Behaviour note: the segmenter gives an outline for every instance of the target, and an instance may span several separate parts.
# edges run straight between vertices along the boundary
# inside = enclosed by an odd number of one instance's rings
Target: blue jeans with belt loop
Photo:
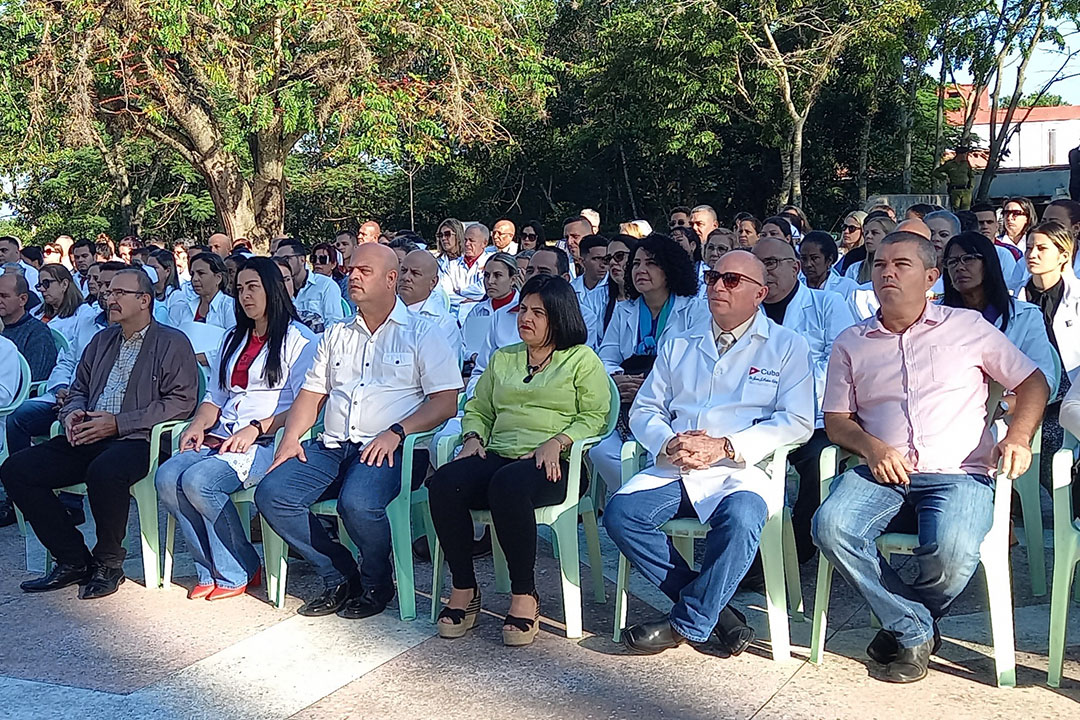
[[[737,491],[723,498],[708,520],[711,529],[705,537],[705,552],[700,572],[693,570],[677,551],[668,536],[659,529],[667,521],[676,518],[697,518],[680,480],[676,480],[661,487],[630,493],[613,495],[605,508],[603,519],[608,534],[619,549],[642,575],[667,595],[675,603],[669,616],[672,627],[681,635],[694,642],[706,642],[717,623],[720,613],[730,600],[753,561],[768,513],[765,501],[758,494],[748,491]]]
[[[965,589],[979,562],[981,544],[993,522],[994,485],[990,476],[975,474],[909,474],[909,485],[889,485],[877,483],[866,466],[847,471],[835,480],[830,493],[813,518],[812,532],[815,544],[843,576],[862,595],[885,629],[892,632],[902,648],[919,646],[933,638],[933,622],[946,614],[952,602]],[[913,507],[917,516],[919,544],[913,552],[919,567],[914,584],[908,586],[878,552],[876,540],[906,504]]]

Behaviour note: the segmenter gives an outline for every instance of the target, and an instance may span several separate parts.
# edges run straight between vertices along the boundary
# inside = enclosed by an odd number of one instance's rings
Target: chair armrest
[[[179,441],[182,434],[190,427],[192,422],[192,420],[182,421],[182,422],[172,429],[171,438],[171,454],[177,454],[180,452]]]
[[[28,398],[35,398],[45,393],[47,389],[47,381],[38,381],[30,384]]]
[[[414,433],[407,435],[402,445],[401,488],[401,497],[410,497],[412,490],[412,461],[417,448],[417,444],[429,442],[443,425],[427,431]],[[405,473],[407,467],[411,472]],[[420,450],[425,446],[421,445]]]
[[[461,443],[462,433],[456,433],[456,434],[445,436],[438,441],[436,450],[435,467],[439,468],[451,460],[451,454],[456,446]]]
[[[1055,541],[1058,536],[1058,528],[1065,530],[1073,526],[1075,516],[1073,507],[1071,487],[1073,481],[1072,470],[1078,455],[1078,448],[1063,447],[1054,454],[1052,461],[1052,493]]]

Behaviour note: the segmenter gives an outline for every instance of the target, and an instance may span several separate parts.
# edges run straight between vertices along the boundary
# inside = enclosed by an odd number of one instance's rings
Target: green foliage
[[[1019,107],[1053,107],[1068,106],[1071,104],[1066,102],[1061,95],[1050,93],[1038,94],[1040,93],[1031,93],[1020,99]]]

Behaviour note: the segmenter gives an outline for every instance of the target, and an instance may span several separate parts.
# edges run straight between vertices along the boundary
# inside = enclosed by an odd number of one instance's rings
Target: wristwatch
[[[479,433],[475,431],[471,431],[466,433],[462,437],[462,445],[470,439],[474,438],[483,443],[483,441]]]
[[[260,436],[265,435],[266,433],[261,424],[259,420],[251,420],[249,424],[254,427],[258,430]]]
[[[724,439],[724,452],[728,459],[735,459],[735,454],[730,440],[726,436]]]
[[[394,423],[387,429],[397,435],[403,444],[406,438],[406,434],[403,427],[398,423]]]

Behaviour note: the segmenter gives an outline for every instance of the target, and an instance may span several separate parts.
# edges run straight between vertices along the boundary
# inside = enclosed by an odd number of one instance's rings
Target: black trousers
[[[816,429],[808,441],[789,455],[789,462],[799,475],[799,487],[798,494],[792,509],[792,522],[799,563],[804,563],[813,558],[817,550],[811,538],[811,521],[820,503],[820,468],[819,459],[821,451],[831,443],[824,429]]]
[[[486,459],[472,456],[447,463],[428,480],[430,510],[434,527],[445,554],[455,589],[477,588],[472,555],[474,534],[470,510],[490,509],[499,544],[505,553],[513,594],[533,593],[537,537],[534,510],[538,507],[559,504],[566,499],[568,463],[560,462],[561,476],[557,482],[548,481],[543,471],[536,468],[534,459],[512,460],[488,451]]]
[[[130,505],[129,487],[146,475],[149,462],[149,441],[133,439],[111,439],[83,446],[71,446],[63,435],[21,451],[9,457],[0,468],[0,478],[10,499],[21,511],[43,544],[60,563],[81,566],[92,560],[111,568],[121,568],[126,554],[122,544],[126,532]],[[79,483],[86,483],[89,503],[96,525],[97,543],[92,554],[87,548],[83,536],[70,519],[54,489]]]

